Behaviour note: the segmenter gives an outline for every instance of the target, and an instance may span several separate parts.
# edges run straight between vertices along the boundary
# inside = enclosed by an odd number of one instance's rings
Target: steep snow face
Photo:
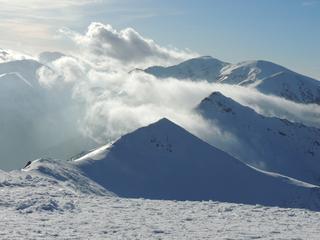
[[[205,80],[210,82],[214,82],[220,74],[220,70],[228,64],[217,59],[215,59],[209,56],[203,56],[205,57],[196,58],[188,60],[177,65],[172,66],[168,67],[163,67],[157,66],[148,68],[144,70],[146,72],[160,78],[166,78],[171,77],[179,79]]]
[[[185,130],[166,119],[162,120],[124,136],[111,145],[105,146],[75,160],[75,164],[89,177],[107,189],[121,196],[126,197],[158,199],[191,200],[213,200],[242,203],[315,208],[320,207],[320,202],[319,188],[278,175],[262,172],[248,166],[197,138]]]
[[[225,144],[218,147],[247,163],[265,170],[276,172],[304,181],[319,185],[320,183],[320,163],[319,159],[320,153],[320,129],[305,126],[301,124],[293,123],[282,119],[266,117],[260,115],[250,108],[241,105],[231,99],[224,96],[220,92],[215,92],[201,102],[197,109],[204,117],[213,121],[221,130],[229,133],[236,138],[237,144]],[[216,144],[213,138],[212,144]]]
[[[289,71],[284,71],[286,72],[281,72],[266,78],[262,81],[256,85],[256,88],[263,93],[270,94],[286,98],[286,99],[301,103],[313,103],[320,104],[320,81],[315,80],[311,78]]]

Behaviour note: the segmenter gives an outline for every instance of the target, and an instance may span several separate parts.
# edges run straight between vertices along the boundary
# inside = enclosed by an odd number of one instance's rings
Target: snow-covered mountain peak
[[[204,112],[209,111],[217,111],[222,113],[236,115],[237,111],[238,113],[239,104],[232,99],[226,96],[219,92],[213,92],[207,97],[203,99],[197,108]],[[247,111],[252,112],[255,111],[248,107],[242,106],[241,107],[241,111]]]
[[[177,65],[166,67],[155,66],[145,69],[144,71],[157,77],[162,78],[173,77],[179,79],[205,80],[209,81],[213,81],[220,75],[220,70],[229,64],[221,61],[210,56],[202,56],[204,57],[193,58],[185,61]]]
[[[315,186],[301,183],[277,174],[266,173],[250,167],[218,149],[204,142],[174,123],[167,119],[162,119],[157,122],[125,135],[108,147],[104,146],[96,151],[99,157],[95,157],[94,151],[82,157],[74,162],[86,175],[110,191],[124,197],[184,200],[211,200],[283,206],[295,206],[311,208],[320,208],[319,189]]]
[[[213,92],[210,96],[202,100],[203,101],[199,104],[202,105],[202,106],[209,103],[217,108],[221,111],[228,112],[226,113],[233,112],[233,111],[231,107],[232,103],[229,98],[226,97],[219,92]]]
[[[307,182],[319,185],[320,179],[320,163],[316,160],[320,153],[320,129],[305,126],[299,123],[294,123],[287,120],[273,117],[266,117],[259,114],[252,109],[242,105],[229,98],[224,96],[220,93],[213,93],[202,101],[197,108],[200,114],[207,119],[213,121],[218,128],[222,131],[231,134],[236,140],[237,144],[233,145],[216,143],[218,147],[231,154],[242,161],[268,171],[276,172]]]

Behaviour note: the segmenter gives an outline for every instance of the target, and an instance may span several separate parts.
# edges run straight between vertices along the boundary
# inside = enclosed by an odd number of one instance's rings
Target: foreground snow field
[[[309,239],[318,239],[320,234],[320,212],[293,208],[268,207],[259,205],[252,205],[225,203],[213,201],[171,201],[121,198],[106,190],[88,178],[71,163],[47,159],[42,159],[34,162],[24,170],[17,170],[9,172],[0,171],[0,239]]]
[[[306,239],[310,240],[319,238],[320,233],[319,212],[295,209],[285,209],[274,207],[268,207],[221,203],[217,202],[183,202],[135,199],[123,199],[116,197],[85,195],[71,195],[61,196],[40,191],[36,193],[25,191],[19,191],[20,195],[16,196],[18,189],[6,187],[1,189],[1,195],[6,194],[8,198],[0,204],[1,217],[0,222],[0,239]],[[53,202],[73,202],[72,208],[66,209],[58,209],[44,208],[36,210],[31,213],[16,209],[17,205],[9,203],[18,198],[22,198],[26,201],[32,201],[44,195]]]

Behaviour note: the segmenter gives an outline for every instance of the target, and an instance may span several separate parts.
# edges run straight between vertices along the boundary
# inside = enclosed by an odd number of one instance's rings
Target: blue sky
[[[69,43],[57,33],[59,28],[66,27],[81,32],[85,32],[88,25],[94,21],[111,24],[115,28],[120,30],[127,27],[132,27],[145,37],[153,39],[158,43],[165,46],[170,45],[181,49],[188,48],[203,55],[210,55],[229,62],[238,62],[243,60],[258,59],[270,60],[300,72],[320,79],[320,0],[200,0],[196,1],[180,0],[164,0],[160,1],[142,0],[117,0],[57,0],[52,3],[45,4],[40,0],[0,0],[1,7],[0,12],[0,31],[3,35],[0,40],[0,47],[33,52],[39,52],[46,49],[53,50],[65,50],[71,47]]]

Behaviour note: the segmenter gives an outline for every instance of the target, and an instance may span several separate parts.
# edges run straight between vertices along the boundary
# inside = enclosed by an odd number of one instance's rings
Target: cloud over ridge
[[[152,64],[170,64],[179,62],[198,55],[190,50],[182,50],[161,46],[151,39],[145,38],[132,28],[126,28],[118,31],[109,24],[105,24],[94,22],[89,25],[87,32],[84,35],[73,32],[67,29],[62,29],[61,31],[73,39],[75,43],[86,50],[95,57],[104,59],[109,58],[120,62],[124,64],[129,64],[138,67],[143,63],[145,67]]]

